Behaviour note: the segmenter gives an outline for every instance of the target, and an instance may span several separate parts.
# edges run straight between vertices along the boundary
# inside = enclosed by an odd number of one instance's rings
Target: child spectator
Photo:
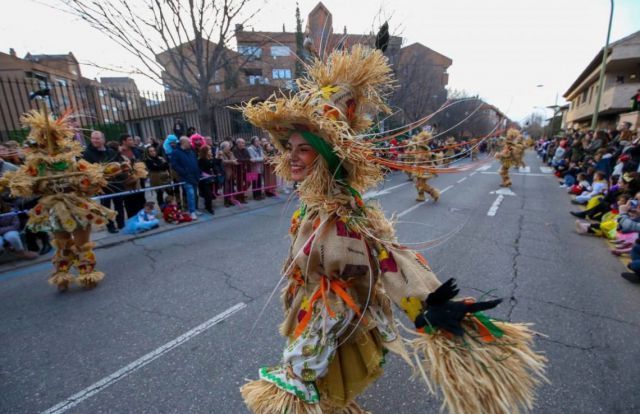
[[[20,235],[20,222],[17,214],[14,214],[14,212],[10,205],[5,203],[0,203],[0,254],[4,252],[6,246],[10,247],[18,257],[25,259],[34,259],[38,257],[37,253],[28,250],[24,248]]]
[[[608,183],[605,177],[605,173],[598,171],[594,174],[593,187],[590,192],[585,191],[581,195],[577,196],[575,200],[572,200],[572,203],[577,204],[585,204],[594,197],[597,197],[605,193],[608,187]]]
[[[578,183],[572,186],[569,191],[572,194],[579,195],[584,192],[588,192],[592,191],[592,187],[586,177],[586,173],[579,173],[577,176]]]
[[[159,227],[159,222],[158,218],[159,214],[154,208],[156,203],[152,202],[146,202],[143,209],[139,211],[136,215],[127,220],[124,232],[128,234],[134,234],[144,232]]]
[[[184,212],[180,210],[178,205],[174,196],[168,196],[166,199],[166,204],[163,210],[163,217],[165,222],[169,223],[178,224],[186,222],[191,222],[192,220],[191,216],[188,212]]]

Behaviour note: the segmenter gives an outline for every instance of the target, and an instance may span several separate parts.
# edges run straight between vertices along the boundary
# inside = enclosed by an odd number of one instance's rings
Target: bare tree
[[[68,12],[79,17],[107,36],[136,58],[138,65],[129,72],[142,75],[164,86],[188,94],[197,104],[202,133],[210,136],[212,128],[212,108],[219,104],[212,91],[223,87],[232,87],[238,83],[234,78],[238,72],[237,68],[249,59],[228,48],[234,35],[233,23],[244,25],[258,12],[246,13],[246,7],[250,0],[140,0],[133,2],[126,0],[59,0]]]
[[[544,121],[544,118],[541,114],[533,113],[522,122],[524,127],[523,130],[535,139],[540,138],[544,133],[544,129],[543,125]]]
[[[434,118],[433,123],[436,123],[438,131],[444,131],[449,130],[446,134],[458,137],[478,137],[483,136],[491,132],[496,126],[500,119],[501,115],[496,112],[495,108],[476,96],[469,96],[465,91],[452,91],[448,94],[450,103],[455,103],[439,114]]]
[[[397,113],[394,117],[394,123],[406,124],[415,121],[436,110],[447,98],[447,93],[442,80],[443,68],[436,65],[423,54],[417,53],[403,53],[399,50],[391,59],[394,64],[395,75],[398,81],[391,102]]]

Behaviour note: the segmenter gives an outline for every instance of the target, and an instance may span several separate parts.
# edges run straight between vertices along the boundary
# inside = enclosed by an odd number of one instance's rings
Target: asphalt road
[[[108,274],[103,283],[93,291],[74,290],[61,295],[45,282],[49,265],[36,265],[0,274],[0,413],[246,413],[237,388],[248,378],[256,378],[258,367],[278,361],[284,341],[276,332],[282,315],[277,295],[265,306],[280,277],[280,267],[288,249],[287,227],[295,202],[278,204],[98,250],[99,267]],[[568,198],[550,174],[542,172],[533,153],[526,155],[531,171],[512,175],[514,195],[491,194],[498,189],[497,163],[463,173],[442,174],[431,182],[445,192],[439,202],[416,205],[414,188],[403,174],[392,175],[379,190],[366,194],[378,199],[387,213],[398,212],[398,235],[404,243],[433,243],[424,253],[441,280],[457,277],[465,295],[489,294],[507,299],[493,314],[501,318],[535,323],[535,329],[547,336],[537,339],[537,347],[549,357],[548,375],[551,383],[540,388],[535,413],[640,413],[640,288],[618,277],[624,266],[607,251],[604,240],[576,235]],[[409,381],[411,373],[402,362],[392,356],[384,376],[359,399],[362,406],[374,413],[438,413],[440,401],[428,395],[419,381]],[[499,196],[502,200],[493,216],[487,215]]]

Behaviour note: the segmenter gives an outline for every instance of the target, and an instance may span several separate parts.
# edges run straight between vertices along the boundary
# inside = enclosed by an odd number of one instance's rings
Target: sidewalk
[[[215,206],[215,215],[211,215],[207,213],[198,213],[198,220],[192,222],[179,224],[178,225],[166,223],[161,219],[159,228],[135,235],[121,233],[113,234],[109,233],[106,228],[92,232],[92,241],[96,243],[96,249],[101,249],[121,244],[136,239],[152,236],[159,233],[163,233],[190,226],[201,225],[235,215],[257,210],[275,205],[280,204],[286,201],[290,194],[280,193],[278,196],[257,201],[252,199],[246,204],[236,205],[227,208],[220,206]],[[50,261],[54,251],[51,253],[39,257],[33,260],[17,260],[15,255],[6,251],[0,258],[0,274],[33,265]]]

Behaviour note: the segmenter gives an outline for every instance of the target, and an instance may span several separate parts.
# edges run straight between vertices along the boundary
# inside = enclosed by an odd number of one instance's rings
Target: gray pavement
[[[75,290],[60,295],[45,282],[50,266],[44,263],[2,271],[0,279],[0,413],[66,412],[71,413],[245,413],[237,388],[248,378],[256,378],[258,366],[277,362],[284,341],[276,332],[282,315],[277,293],[261,314],[280,277],[280,267],[288,250],[287,228],[294,204],[282,199],[245,212],[118,243],[98,251],[99,264],[108,275],[97,289],[87,292]],[[550,358],[548,373],[551,384],[541,387],[535,413],[640,413],[640,397],[637,383],[640,376],[640,288],[618,277],[624,266],[607,251],[603,240],[575,234],[568,198],[550,174],[543,173],[533,153],[527,154],[531,172],[513,175],[513,195],[505,195],[494,217],[486,214],[498,196],[499,179],[496,162],[482,170],[440,175],[432,183],[446,191],[438,203],[427,202],[416,208],[414,189],[403,174],[392,174],[379,190],[368,194],[376,196],[387,213],[399,213],[398,232],[401,242],[418,243],[449,237],[423,251],[441,280],[456,276],[465,295],[491,295],[507,299],[493,314],[498,317],[535,323],[535,329],[547,336],[539,338],[536,345]],[[358,400],[372,413],[436,413],[440,402],[427,394],[419,381],[410,381],[411,370],[393,356],[383,377]]]

